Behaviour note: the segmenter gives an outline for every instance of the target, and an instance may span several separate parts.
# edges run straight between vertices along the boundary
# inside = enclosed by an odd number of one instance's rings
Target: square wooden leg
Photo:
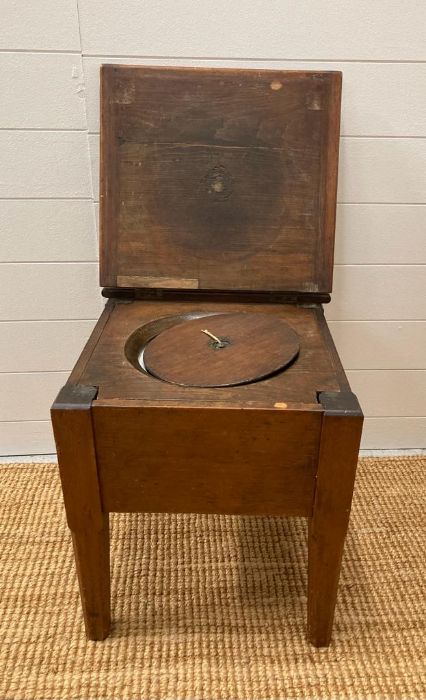
[[[102,640],[108,635],[110,627],[110,578],[109,555],[109,516],[104,514],[104,526],[100,529],[94,530],[89,527],[72,532],[75,559],[79,583],[81,599],[87,637],[92,640]]]
[[[323,418],[316,489],[313,512],[309,522],[308,549],[308,639],[316,647],[328,646],[331,639],[334,614],[343,550],[350,512],[363,418],[356,397],[350,393],[323,394],[319,395],[325,410]]]
[[[86,632],[89,639],[100,640],[107,636],[110,626],[109,528],[108,513],[103,511],[100,494],[94,445],[91,406],[97,392],[96,388],[76,385],[67,385],[59,394],[52,408],[52,420],[57,448],[60,474],[68,524],[72,532],[75,557],[79,582]]]

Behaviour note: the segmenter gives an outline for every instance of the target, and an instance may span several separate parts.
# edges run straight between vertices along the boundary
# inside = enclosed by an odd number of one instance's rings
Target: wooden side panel
[[[341,74],[332,72],[315,72],[172,68],[110,65],[102,68],[101,175],[101,283],[106,286],[164,287],[211,289],[328,292],[331,288],[339,131]]]
[[[312,510],[322,411],[228,409],[161,407],[115,406],[106,402],[94,402],[93,415],[98,466],[104,507],[109,511],[192,512],[210,513],[311,515]]]

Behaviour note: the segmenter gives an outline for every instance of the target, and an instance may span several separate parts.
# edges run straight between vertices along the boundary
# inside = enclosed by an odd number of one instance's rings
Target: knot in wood
[[[208,195],[214,199],[219,200],[223,200],[227,199],[232,195],[233,187],[233,178],[227,169],[222,165],[217,165],[208,171],[204,179]]]

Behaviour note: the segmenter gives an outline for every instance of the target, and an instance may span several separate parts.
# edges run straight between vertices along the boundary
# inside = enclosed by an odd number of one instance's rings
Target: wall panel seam
[[[0,127],[0,131],[23,132],[29,132],[34,133],[38,132],[45,133],[82,133],[87,134],[87,129],[81,129],[74,128],[60,129],[40,127]]]
[[[52,323],[61,322],[82,322],[80,321],[89,322],[95,322],[99,319],[81,318],[77,318],[73,317],[73,318],[53,318],[44,319],[46,318],[37,319],[39,318],[29,319],[0,319],[0,324],[11,323],[22,323],[45,322],[54,322]]]
[[[75,50],[77,51],[58,49],[42,49],[32,48],[28,49],[10,48],[0,48],[0,54],[54,54],[76,56],[82,56],[81,51]]]
[[[66,197],[62,196],[39,196],[41,197],[27,196],[16,197],[8,196],[0,196],[0,201],[52,201],[50,200],[59,201],[85,201],[92,202],[94,198],[87,196],[89,197],[74,197],[70,196]]]
[[[82,51],[81,55],[84,58],[127,59],[131,60],[140,59],[144,60],[197,61],[223,61],[236,62],[240,61],[257,63],[278,62],[332,64],[351,63],[372,64],[415,64],[422,65],[426,63],[425,59],[355,59],[323,58],[319,59],[306,57],[302,58],[270,57],[255,57],[239,56],[235,57],[217,56],[201,56],[197,55],[193,56],[188,55],[184,56],[179,56],[147,54],[123,54],[101,53],[91,53]]]
[[[10,424],[29,423],[45,423],[50,425],[50,421],[47,419],[22,419],[18,420],[0,420],[0,425],[3,424]]]

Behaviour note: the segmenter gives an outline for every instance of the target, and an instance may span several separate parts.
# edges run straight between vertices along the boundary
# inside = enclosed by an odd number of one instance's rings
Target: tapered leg
[[[94,530],[89,527],[72,533],[75,559],[78,577],[84,618],[87,637],[92,640],[102,640],[108,635],[110,626],[110,580],[109,557],[109,521],[108,514],[104,514],[104,526],[99,530]]]
[[[53,405],[51,413],[58,455],[58,460],[67,520],[72,533],[75,558],[86,630],[89,639],[98,640],[104,639],[108,635],[110,624],[109,526],[107,513],[103,512],[98,479],[91,412],[91,404],[96,395],[96,388],[76,385],[66,385],[61,391]]]
[[[317,647],[328,646],[331,636],[343,550],[350,512],[363,418],[356,397],[350,393],[324,393],[319,396],[324,410],[316,490],[312,517],[309,522],[308,547],[308,637],[310,642]]]

